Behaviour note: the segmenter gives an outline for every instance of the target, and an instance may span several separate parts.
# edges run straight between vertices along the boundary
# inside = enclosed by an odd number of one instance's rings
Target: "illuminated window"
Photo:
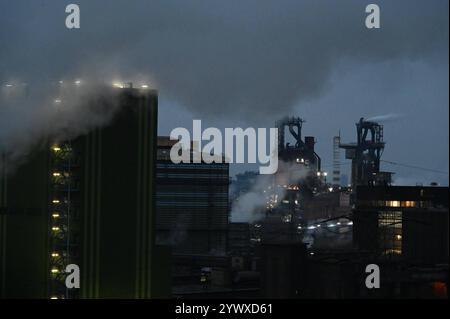
[[[386,207],[400,207],[400,201],[386,201],[385,204]]]
[[[415,201],[403,201],[402,203],[402,207],[415,207],[417,206],[417,202]]]
[[[398,211],[393,211],[389,212],[383,211],[379,213],[378,225],[379,227],[379,246],[383,255],[402,255],[402,212]]]

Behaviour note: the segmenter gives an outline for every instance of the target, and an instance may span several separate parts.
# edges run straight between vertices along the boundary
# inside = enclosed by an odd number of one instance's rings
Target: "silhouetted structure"
[[[357,124],[356,122],[357,134],[357,142],[350,144],[341,144],[340,147],[346,150],[346,158],[352,160],[352,187],[354,188],[359,185],[387,185],[391,183],[391,172],[380,172],[380,164],[381,156],[384,150],[385,144],[383,140],[383,126],[373,121],[365,121],[362,117]]]
[[[19,298],[106,298],[110,297],[141,298],[168,295],[168,273],[168,267],[157,267],[165,263],[169,255],[154,247],[157,116],[157,91],[146,89],[118,88],[111,92],[106,92],[107,99],[97,98],[91,101],[93,108],[107,107],[111,97],[120,106],[111,123],[73,140],[48,140],[43,149],[35,150],[27,162],[9,174],[5,170],[0,188],[2,212],[0,223],[0,250],[2,258],[0,277],[2,297]],[[66,264],[78,264],[81,271],[81,289],[67,290],[64,283]],[[156,250],[163,255],[156,256]]]

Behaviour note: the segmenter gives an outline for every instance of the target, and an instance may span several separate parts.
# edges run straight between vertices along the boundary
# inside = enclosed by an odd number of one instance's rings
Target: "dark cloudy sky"
[[[167,134],[176,126],[190,127],[193,118],[202,119],[205,126],[272,126],[276,119],[285,115],[297,115],[306,118],[304,134],[317,136],[317,148],[325,164],[331,163],[332,136],[340,130],[344,141],[353,141],[355,137],[355,123],[359,118],[388,114],[398,115],[396,119],[385,123],[385,139],[387,143],[384,159],[448,172],[449,161],[448,154],[449,137],[448,116],[449,105],[448,82],[448,0],[417,1],[305,0],[208,0],[81,0],[77,1],[47,0],[0,0],[0,83],[19,82],[35,83],[78,78],[109,81],[119,80],[149,83],[160,90],[160,134]],[[385,165],[386,170],[396,170],[398,184],[438,181],[448,185],[448,175]],[[381,8],[381,30],[369,30],[364,27],[365,5],[376,2]],[[81,6],[81,30],[65,29],[65,6],[72,2]],[[9,121],[5,115],[0,121],[0,125]]]

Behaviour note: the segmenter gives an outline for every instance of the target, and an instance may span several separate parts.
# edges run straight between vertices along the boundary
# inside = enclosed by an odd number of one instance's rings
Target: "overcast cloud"
[[[369,30],[364,27],[365,7],[370,1],[352,0],[335,1],[253,0],[229,1],[161,0],[103,1],[0,0],[0,81],[35,83],[78,78],[109,81],[119,80],[149,83],[160,90],[160,134],[168,134],[172,128],[180,125],[190,127],[193,118],[203,119],[206,124],[220,127],[246,125],[271,126],[276,119],[288,114],[306,117],[305,134],[317,136],[317,148],[325,163],[330,163],[332,136],[340,130],[345,141],[353,141],[356,137],[354,124],[361,116],[400,115],[396,120],[386,123],[385,138],[388,142],[384,159],[448,171],[448,0],[418,1],[373,1],[381,7],[381,30]],[[404,183],[437,181],[448,185],[448,175],[385,167],[398,171],[397,178]],[[67,30],[64,25],[66,5],[73,1],[81,6],[81,30]],[[0,120],[0,127],[11,120],[4,115]]]

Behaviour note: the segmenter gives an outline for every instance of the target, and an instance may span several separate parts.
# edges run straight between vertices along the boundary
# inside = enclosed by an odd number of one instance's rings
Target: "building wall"
[[[20,169],[15,169],[15,179],[6,179],[6,169],[4,170],[3,181],[1,189],[3,206],[4,208],[1,215],[1,253],[2,257],[0,278],[2,298],[22,298],[45,297],[47,293],[47,272],[48,266],[47,262],[48,220],[48,179],[45,168],[48,167],[48,156],[44,153],[39,153],[32,162],[25,163]],[[45,169],[41,170],[35,170],[36,165]],[[4,168],[8,164],[4,162]]]
[[[72,141],[71,145],[79,160],[79,168],[73,172],[77,179],[78,190],[73,192],[72,202],[76,203],[76,209],[72,213],[70,231],[73,243],[77,244],[70,262],[75,262],[80,266],[81,280],[80,297],[85,298],[144,298],[160,295],[157,288],[152,281],[152,269],[154,254],[155,198],[156,141],[157,135],[157,92],[150,90],[123,89],[118,97],[121,108],[110,123]],[[50,252],[48,248],[50,227],[49,216],[53,209],[52,200],[56,193],[50,191],[52,171],[48,161],[52,143],[48,143],[44,150],[34,153],[27,163],[19,168],[8,177],[6,219],[3,215],[2,243],[6,250],[2,276],[4,297],[50,297],[50,277],[47,260]],[[30,288],[24,290],[23,285]]]
[[[214,163],[210,164],[202,163],[185,163],[173,164],[169,157],[170,148],[160,143],[157,167],[157,229],[158,243],[171,246],[174,254],[224,254],[226,250],[226,243],[228,224],[228,201],[229,163]]]
[[[306,261],[306,247],[302,244],[294,244],[263,244],[260,249],[262,269],[261,280],[261,293],[263,298],[300,298],[305,287]]]
[[[356,193],[356,206],[354,212],[354,243],[357,248],[370,251],[390,257],[394,256],[410,262],[425,263],[431,264],[436,263],[448,262],[448,187],[394,187],[374,187],[358,186]]]

